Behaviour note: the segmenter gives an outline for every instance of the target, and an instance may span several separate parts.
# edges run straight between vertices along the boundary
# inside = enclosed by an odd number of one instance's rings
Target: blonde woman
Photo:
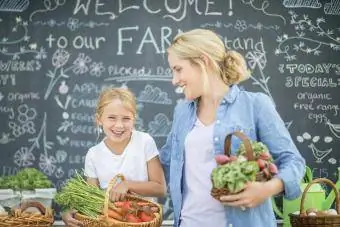
[[[271,100],[267,95],[260,93],[253,93],[240,90],[237,84],[242,81],[247,79],[249,75],[244,58],[237,52],[230,50],[226,50],[222,41],[214,32],[202,29],[196,29],[177,35],[168,49],[168,61],[173,74],[172,84],[183,89],[186,100],[178,104],[175,109],[172,128],[165,145],[159,153],[169,187],[174,209],[175,226],[185,227],[200,226],[229,227],[272,227],[277,226],[271,205],[270,197],[283,192],[286,198],[293,199],[300,195],[299,183],[304,174],[305,162],[299,153]],[[210,178],[211,171],[217,164],[213,156],[223,153],[225,135],[239,130],[246,134],[250,139],[260,141],[267,145],[279,169],[279,173],[272,179],[266,183],[254,182],[250,183],[238,194],[222,197],[223,203],[216,200],[209,194],[212,186]],[[234,139],[232,145],[233,153],[240,143],[239,139]]]
[[[110,198],[112,201],[123,200],[127,192],[133,192],[142,196],[153,197],[163,197],[166,192],[165,180],[163,170],[160,163],[158,151],[155,143],[152,137],[146,133],[134,130],[134,125],[137,114],[135,97],[129,90],[122,88],[112,88],[102,91],[96,109],[96,123],[102,130],[106,137],[98,144],[90,148],[86,155],[85,162],[85,173],[88,183],[98,186],[102,189],[106,189],[111,179],[118,174],[123,174],[127,179],[111,189]],[[67,212],[63,214],[63,219],[67,226],[81,226],[82,223],[72,218],[72,212]]]

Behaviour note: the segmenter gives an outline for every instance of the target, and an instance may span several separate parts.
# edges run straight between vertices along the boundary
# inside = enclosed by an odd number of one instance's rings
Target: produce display
[[[47,178],[48,177],[38,170],[34,168],[24,168],[15,175],[11,176],[0,177],[0,189],[4,189],[23,190],[31,190],[39,188],[48,188],[52,186],[52,182]]]
[[[67,183],[55,197],[55,202],[63,207],[63,209],[75,209],[81,214],[91,218],[98,218],[105,214],[104,209],[105,196],[106,192],[93,185],[88,184],[83,177],[77,174],[74,178],[70,179]],[[143,201],[134,201],[127,200],[123,201],[109,202],[107,214],[114,221],[118,220],[118,221],[134,223],[145,222],[151,221],[156,217],[155,214],[160,212],[158,207],[151,202]]]
[[[213,187],[217,189],[227,188],[230,193],[236,193],[241,191],[245,186],[247,182],[256,180],[256,176],[261,171],[266,179],[270,179],[274,175],[278,173],[277,166],[273,163],[273,159],[270,154],[266,145],[261,142],[253,141],[252,140],[251,144],[254,154],[255,160],[251,161],[247,160],[245,147],[243,143],[241,144],[236,153],[236,156],[218,155],[215,158],[217,163],[221,164],[213,169],[211,176]]]

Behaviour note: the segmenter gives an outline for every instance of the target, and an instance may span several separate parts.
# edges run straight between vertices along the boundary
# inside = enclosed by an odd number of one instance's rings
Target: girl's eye
[[[132,119],[130,118],[123,118],[124,121],[130,121]]]

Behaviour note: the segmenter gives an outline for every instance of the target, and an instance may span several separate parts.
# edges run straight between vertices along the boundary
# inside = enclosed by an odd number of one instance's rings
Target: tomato
[[[133,214],[129,213],[131,214],[127,214],[126,216],[126,220],[131,223],[139,223],[143,221],[138,217],[137,217]]]
[[[154,218],[154,216],[152,216],[142,211],[142,212],[139,213],[139,215],[140,219],[144,222],[148,222],[153,220]]]

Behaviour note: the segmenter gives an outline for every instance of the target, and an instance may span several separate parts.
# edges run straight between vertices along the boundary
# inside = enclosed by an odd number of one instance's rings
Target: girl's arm
[[[87,177],[86,181],[88,182],[86,183],[93,185],[97,187],[99,187],[99,182],[97,178],[93,178]]]
[[[166,195],[166,186],[164,174],[158,155],[147,162],[148,174],[149,181],[145,182],[137,181],[124,181],[121,183],[127,187],[129,191],[136,193],[143,196],[158,197],[162,197]]]

